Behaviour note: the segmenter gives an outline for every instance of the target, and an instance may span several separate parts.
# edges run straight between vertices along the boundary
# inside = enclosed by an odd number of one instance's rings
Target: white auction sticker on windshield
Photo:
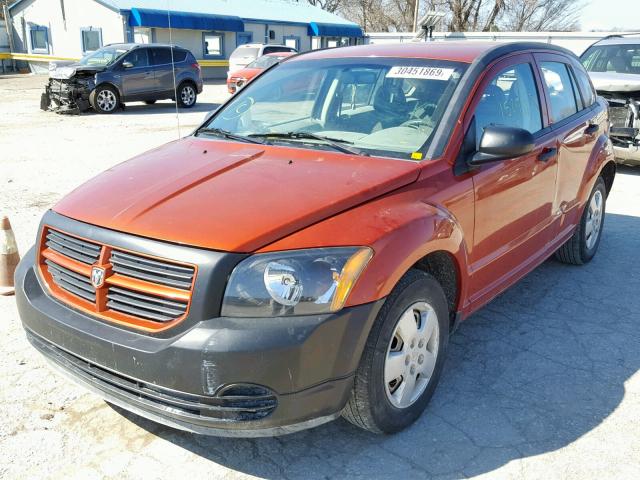
[[[454,72],[454,69],[450,68],[430,67],[402,66],[393,66],[386,75],[387,78],[408,78],[415,79],[438,80],[449,80]]]

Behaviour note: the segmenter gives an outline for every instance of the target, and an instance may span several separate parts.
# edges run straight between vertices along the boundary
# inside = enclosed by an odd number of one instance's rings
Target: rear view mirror
[[[535,143],[533,136],[529,131],[519,128],[497,125],[490,125],[485,127],[481,138],[479,147],[477,151],[469,161],[469,165],[480,165],[485,163],[517,157],[529,153],[534,149]]]
[[[122,67],[126,69],[133,68],[134,66],[131,62],[127,61],[123,61],[122,63]]]

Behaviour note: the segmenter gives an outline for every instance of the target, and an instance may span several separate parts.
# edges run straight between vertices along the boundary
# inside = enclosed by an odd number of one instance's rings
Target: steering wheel
[[[400,126],[401,126],[414,129],[419,129],[423,127],[428,127],[430,123],[430,122],[424,119],[413,119],[402,123]]]

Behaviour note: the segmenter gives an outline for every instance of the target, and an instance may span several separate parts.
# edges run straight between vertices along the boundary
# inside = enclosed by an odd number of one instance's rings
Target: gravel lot
[[[249,440],[201,437],[175,431],[117,410],[51,372],[23,337],[13,297],[0,297],[0,478],[128,479],[193,478],[419,478],[635,479],[640,478],[640,279],[637,259],[640,251],[640,169],[621,168],[608,204],[606,224],[599,254],[589,266],[572,268],[550,260],[463,324],[452,340],[444,377],[425,415],[408,431],[389,437],[374,436],[355,429],[342,420],[311,430],[280,438]],[[174,103],[160,102],[152,107],[136,104],[114,115],[60,116],[38,110],[43,76],[0,76],[0,214],[9,214],[22,253],[33,243],[39,218],[65,192],[104,169],[177,137]],[[223,85],[207,85],[196,109],[179,115],[183,135],[197,125],[206,113],[227,96]]]

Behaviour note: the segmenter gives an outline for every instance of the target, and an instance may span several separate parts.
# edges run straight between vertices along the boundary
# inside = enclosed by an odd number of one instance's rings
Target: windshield
[[[272,143],[292,143],[305,148],[325,149],[332,147],[316,137],[330,138],[334,145],[339,142],[365,154],[385,156],[406,159],[421,159],[423,155],[418,153],[427,147],[466,66],[462,63],[432,60],[393,58],[342,58],[307,61],[301,60],[285,62],[254,80],[202,127]]]
[[[254,68],[265,69],[271,66],[280,61],[286,57],[278,56],[262,56],[249,64],[246,68]]]
[[[640,44],[619,44],[617,45],[603,45],[590,47],[581,57],[581,61],[586,70],[590,72],[612,72],[617,73],[640,74]]]
[[[108,66],[118,59],[121,56],[129,50],[121,47],[104,47],[82,58],[79,62],[82,65]]]

